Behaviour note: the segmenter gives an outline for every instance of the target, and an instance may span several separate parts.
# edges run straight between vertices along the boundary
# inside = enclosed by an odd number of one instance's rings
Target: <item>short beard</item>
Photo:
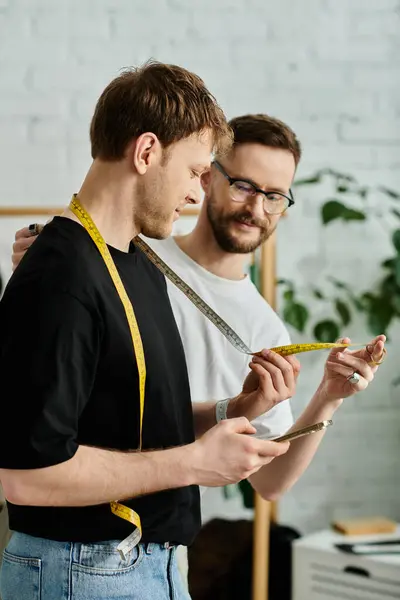
[[[258,219],[254,219],[248,211],[239,212],[225,216],[220,216],[217,212],[215,205],[211,198],[208,198],[206,206],[208,219],[213,231],[215,239],[222,250],[229,253],[242,254],[248,254],[253,252],[263,243],[268,239],[275,229],[267,226]],[[260,233],[258,239],[250,242],[245,242],[241,241],[229,233],[229,225],[236,221],[251,224],[258,226]]]

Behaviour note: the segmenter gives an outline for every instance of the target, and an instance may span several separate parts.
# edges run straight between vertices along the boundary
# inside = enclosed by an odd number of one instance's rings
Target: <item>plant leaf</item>
[[[317,341],[322,342],[332,342],[336,341],[339,337],[339,328],[336,322],[329,320],[323,320],[315,325],[313,332],[315,337]]]
[[[356,310],[361,311],[365,310],[364,309],[364,307],[360,299],[360,298],[357,297],[353,295],[351,295],[350,298],[351,301]]]
[[[346,290],[346,291],[350,292],[349,287],[344,283],[332,277],[329,277],[329,280],[339,289]]]
[[[385,186],[380,186],[378,189],[393,199],[398,200],[400,199],[400,193],[388,188],[384,187]]]
[[[241,480],[238,485],[240,492],[242,496],[243,502],[244,507],[250,509],[254,508],[254,491],[250,483],[246,480]]]
[[[395,230],[392,236],[392,240],[393,244],[395,247],[397,252],[400,253],[400,229],[396,229],[398,230]]]
[[[392,304],[397,316],[400,316],[400,292],[392,297]]]
[[[233,484],[229,484],[225,486],[223,486],[222,490],[224,498],[228,500],[234,497],[235,497],[238,492],[238,488],[237,485]]]
[[[308,309],[302,304],[295,302],[289,302],[284,306],[283,315],[284,320],[298,331],[300,332],[304,332],[305,326],[308,320],[309,316]]]
[[[323,224],[327,224],[332,221],[341,218],[346,208],[344,204],[338,201],[334,200],[330,200],[325,203],[322,207],[321,211],[322,219]]]
[[[400,211],[396,210],[398,209],[393,208],[391,209],[392,215],[393,213],[396,217],[400,218]]]
[[[292,301],[293,303],[294,293],[293,289],[289,289],[284,292],[283,296],[286,301],[291,303]]]
[[[378,296],[373,299],[369,308],[368,323],[370,330],[373,335],[386,334],[387,329],[394,315],[394,308],[390,301],[390,298],[383,296]]]
[[[343,325],[346,326],[350,323],[351,317],[350,311],[346,303],[339,299],[336,299],[335,303],[335,307],[338,313],[341,318],[342,322]]]
[[[345,221],[360,220],[366,220],[366,215],[362,212],[352,208],[347,207],[343,203],[333,199],[326,202],[322,207],[321,211],[323,224],[327,224],[332,221],[337,219],[341,219]]]
[[[322,292],[318,289],[314,288],[312,292],[315,298],[323,300],[325,297]]]
[[[276,279],[276,284],[279,285],[286,285],[288,288],[293,289],[293,282],[289,280],[285,279],[278,279],[277,281]]]
[[[400,293],[400,289],[396,282],[396,277],[394,273],[391,273],[385,277],[382,281],[380,285],[380,289],[381,295],[386,296],[390,296],[392,297]]]
[[[360,302],[361,306],[364,311],[370,312],[372,306],[376,300],[376,296],[369,292],[364,292],[360,297]]]
[[[347,208],[346,209],[343,214],[342,217],[344,221],[351,221],[355,220],[360,221],[366,220],[366,216],[364,212],[355,209]]]
[[[381,266],[386,269],[393,270],[394,270],[395,266],[395,260],[394,258],[392,259],[387,259],[381,263]]]
[[[400,286],[400,255],[398,255],[397,259],[396,257],[395,268],[395,277],[397,285]]]
[[[294,180],[293,187],[296,187],[304,185],[309,185],[313,184],[320,183],[321,179],[321,175],[318,171],[316,174],[306,178],[295,181]]]
[[[330,168],[326,168],[321,171],[321,174],[325,174],[330,175],[338,180],[341,180],[346,181],[351,183],[355,183],[356,179],[352,176],[347,174],[341,173]]]

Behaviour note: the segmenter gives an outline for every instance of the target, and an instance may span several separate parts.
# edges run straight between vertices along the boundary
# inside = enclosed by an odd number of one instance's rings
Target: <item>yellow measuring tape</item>
[[[80,204],[76,195],[74,195],[69,206],[70,210],[75,214],[91,237],[98,249],[106,265],[122,303],[125,311],[131,335],[138,369],[139,381],[140,411],[139,440],[139,452],[142,447],[142,432],[145,396],[146,366],[142,341],[136,317],[131,303],[106,243],[100,233],[90,216]],[[134,510],[116,501],[111,503],[111,511],[117,516],[132,523],[135,527],[134,532],[119,544],[118,549],[122,557],[125,558],[126,554],[140,541],[142,534],[141,522],[140,517]]]
[[[174,285],[180,289],[193,304],[210,320],[235,348],[243,353],[251,355],[260,355],[261,351],[255,352],[250,349],[230,326],[187,284],[155,253],[142,238],[137,237],[132,241]],[[293,344],[271,348],[271,350],[282,356],[287,356],[311,351],[354,346],[364,346],[365,344],[351,344],[335,342],[329,343],[316,343]],[[370,364],[378,365],[383,361],[377,362],[372,360]],[[386,355],[386,348],[382,353]]]
[[[96,245],[106,265],[125,310],[130,331],[139,374],[140,418],[139,445],[139,452],[142,447],[142,434],[145,394],[146,368],[143,346],[137,321],[133,308],[106,243],[90,216],[81,205],[76,194],[70,202],[69,208],[76,216],[89,234]],[[250,355],[257,355],[261,353],[252,351],[224,320],[173,271],[139,236],[132,241],[171,282],[179,288],[188,298],[219,330],[237,350]],[[124,540],[117,547],[123,558],[140,540],[142,536],[141,520],[138,514],[132,509],[116,501],[111,503],[111,511],[117,516],[132,523],[135,527],[134,531]],[[310,351],[352,346],[363,346],[364,344],[334,343],[293,344],[271,348],[271,350],[283,356],[287,356]],[[372,360],[371,364],[381,364]]]

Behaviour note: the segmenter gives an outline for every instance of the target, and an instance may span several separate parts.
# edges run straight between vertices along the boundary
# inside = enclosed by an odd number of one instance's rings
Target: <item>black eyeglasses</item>
[[[256,186],[249,180],[234,178],[228,175],[222,166],[217,160],[212,163],[229,182],[232,200],[236,202],[245,202],[255,198],[258,194],[262,194],[264,197],[264,211],[269,214],[283,214],[288,208],[294,204],[293,194],[291,190],[289,190],[289,197],[280,192],[262,190]]]

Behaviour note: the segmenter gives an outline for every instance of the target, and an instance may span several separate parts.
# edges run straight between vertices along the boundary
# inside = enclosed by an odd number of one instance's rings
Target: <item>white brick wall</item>
[[[208,0],[195,4],[179,0],[155,0],[150,3],[123,0],[0,0],[0,125],[1,205],[62,205],[79,185],[89,163],[88,124],[96,99],[105,85],[121,68],[150,58],[180,63],[202,75],[230,117],[250,111],[268,112],[287,121],[300,136],[305,151],[299,175],[307,174],[314,168],[328,166],[356,174],[363,183],[386,183],[400,190],[399,0],[309,0],[301,3],[285,0],[275,3],[260,0]],[[382,513],[400,519],[399,496],[400,392],[387,385],[393,374],[398,374],[397,345],[392,342],[388,360],[370,391],[362,397],[346,401],[309,472],[281,503],[281,520],[299,526],[303,531],[323,526],[334,517],[362,513]],[[318,213],[319,199],[303,191],[295,208],[280,226],[278,264],[280,276],[295,277],[301,287],[324,273],[339,273],[360,288],[372,282],[377,274],[377,257],[384,256],[388,246],[377,225],[332,226],[325,230],[319,230]],[[298,414],[316,386],[322,370],[323,357],[304,356],[299,391],[292,404]],[[213,491],[205,505],[205,515],[218,514],[232,517],[243,514],[237,501],[222,504],[220,491]],[[21,221],[1,222],[1,267],[14,229]],[[368,336],[361,321],[350,333],[359,341]],[[289,247],[289,240],[296,242],[296,252]],[[355,234],[361,233],[361,241],[354,242]]]

